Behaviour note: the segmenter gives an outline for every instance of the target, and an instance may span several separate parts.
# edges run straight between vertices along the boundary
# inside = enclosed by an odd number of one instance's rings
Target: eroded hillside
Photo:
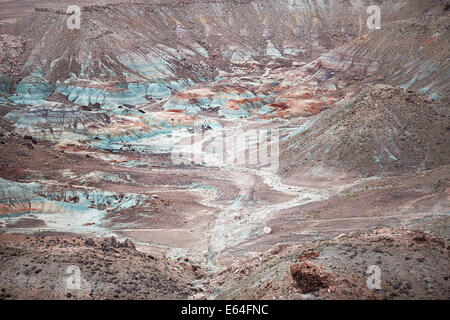
[[[449,1],[430,0],[376,1],[381,13],[380,29],[367,29],[369,1],[246,0],[234,1],[183,0],[163,1],[2,1],[6,9],[0,15],[0,223],[2,259],[2,298],[37,297],[40,293],[19,290],[23,283],[14,281],[10,269],[26,276],[34,272],[37,287],[44,286],[43,298],[174,298],[178,299],[233,298],[447,298],[448,241],[450,120],[449,107]],[[81,266],[93,290],[77,294],[50,280],[66,266],[59,259]],[[383,292],[364,288],[366,268],[379,262],[389,275]],[[68,29],[68,5],[80,6],[81,28]],[[237,143],[240,137],[255,132],[264,138],[268,150],[260,150],[261,142]],[[270,149],[264,162],[250,162],[251,154],[259,156]],[[306,247],[319,253],[305,259],[299,257]],[[117,278],[121,268],[140,269]],[[55,270],[35,273],[48,262]],[[146,292],[141,281],[150,283],[155,293]],[[409,261],[428,259],[423,268]],[[218,158],[217,148],[233,145],[225,150]],[[40,261],[47,256],[54,256],[54,261]],[[316,280],[305,283],[303,274]],[[388,247],[380,253],[378,243]],[[132,282],[123,288],[117,282]],[[348,277],[336,275],[342,269]],[[216,139],[224,136],[225,145]]]

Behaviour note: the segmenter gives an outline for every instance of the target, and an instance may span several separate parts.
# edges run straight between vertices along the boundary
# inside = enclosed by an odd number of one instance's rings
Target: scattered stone
[[[269,253],[273,255],[275,255],[281,252],[289,246],[289,244],[279,244],[275,246],[269,250]]]
[[[304,253],[296,258],[299,260],[313,260],[319,256],[321,254],[317,251],[311,251]]]
[[[337,240],[347,235],[345,233],[341,233],[343,234],[340,234],[333,239],[336,240]]]
[[[264,226],[263,232],[266,234],[271,234],[272,233],[272,229],[271,228],[266,226],[265,228]]]
[[[206,124],[202,124],[202,131],[206,131],[212,129],[212,127],[210,125]]]
[[[423,242],[427,241],[428,237],[426,233],[417,230],[416,232],[416,236],[413,237],[413,240],[417,242]]]
[[[126,239],[123,244],[122,246],[126,248],[133,249],[131,250],[136,250],[136,248],[134,244],[131,240],[127,239]]]
[[[86,239],[84,243],[85,243],[86,246],[95,246],[95,244],[94,240],[90,238],[91,239]]]
[[[193,296],[193,300],[206,300],[206,295],[203,293],[198,293]]]
[[[113,235],[112,237],[105,239],[101,244],[101,245],[104,250],[108,250],[110,248],[118,248],[119,246],[119,244],[117,240]]]

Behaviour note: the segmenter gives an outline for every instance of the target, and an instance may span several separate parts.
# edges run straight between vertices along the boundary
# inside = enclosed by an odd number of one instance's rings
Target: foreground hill
[[[114,238],[95,239],[96,240],[70,236],[35,236],[27,237],[2,234],[0,238],[0,259],[2,267],[0,271],[0,299],[156,299],[185,299],[196,292],[192,282],[203,273],[201,269],[188,263],[172,261],[162,257],[156,257],[136,251],[132,242],[128,241],[121,243]],[[74,266],[80,270],[80,288],[67,286],[67,280],[70,275],[75,275]]]
[[[427,219],[396,228],[386,227],[375,228],[366,232],[355,233],[338,236],[334,239],[300,246],[289,244],[280,244],[265,252],[250,253],[233,262],[226,271],[214,277],[211,286],[216,288],[214,297],[222,299],[384,299],[448,299],[450,295],[448,283],[449,276],[448,271],[448,217]],[[367,285],[372,283],[370,277],[375,269],[379,270],[380,280],[379,289],[371,290]]]

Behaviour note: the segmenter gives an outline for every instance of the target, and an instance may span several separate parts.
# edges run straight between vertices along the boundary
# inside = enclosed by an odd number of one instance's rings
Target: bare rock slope
[[[294,172],[300,167],[309,167],[320,166],[344,169],[350,171],[355,171],[365,176],[397,174],[412,171],[425,170],[448,164],[450,157],[450,142],[448,138],[450,130],[450,111],[447,101],[436,102],[419,93],[385,85],[378,85],[364,90],[347,104],[335,107],[324,112],[304,125],[306,129],[286,141],[283,147],[282,162],[285,175]]]

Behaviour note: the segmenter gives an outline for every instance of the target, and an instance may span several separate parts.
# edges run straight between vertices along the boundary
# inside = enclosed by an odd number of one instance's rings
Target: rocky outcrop
[[[125,239],[122,243],[118,241],[115,237],[109,237],[111,238],[104,239],[101,243],[101,248],[104,250],[108,250],[111,248],[127,248],[132,250],[136,250],[136,248],[133,242],[129,239]]]
[[[295,286],[303,293],[310,293],[318,290],[324,288],[328,288],[330,284],[330,274],[324,271],[322,268],[318,267],[312,263],[307,261],[292,265],[290,269],[291,275],[295,283]]]
[[[185,299],[196,293],[192,285],[196,275],[188,263],[172,261],[164,257],[155,257],[133,250],[128,243],[111,246],[111,239],[88,239],[59,236],[26,237],[1,234],[0,239],[0,261],[3,266],[0,271],[0,300],[7,299],[42,299],[85,300],[108,299]],[[79,275],[79,284],[73,286],[67,285],[70,275],[75,273]],[[100,250],[102,245],[107,242],[109,250]]]

